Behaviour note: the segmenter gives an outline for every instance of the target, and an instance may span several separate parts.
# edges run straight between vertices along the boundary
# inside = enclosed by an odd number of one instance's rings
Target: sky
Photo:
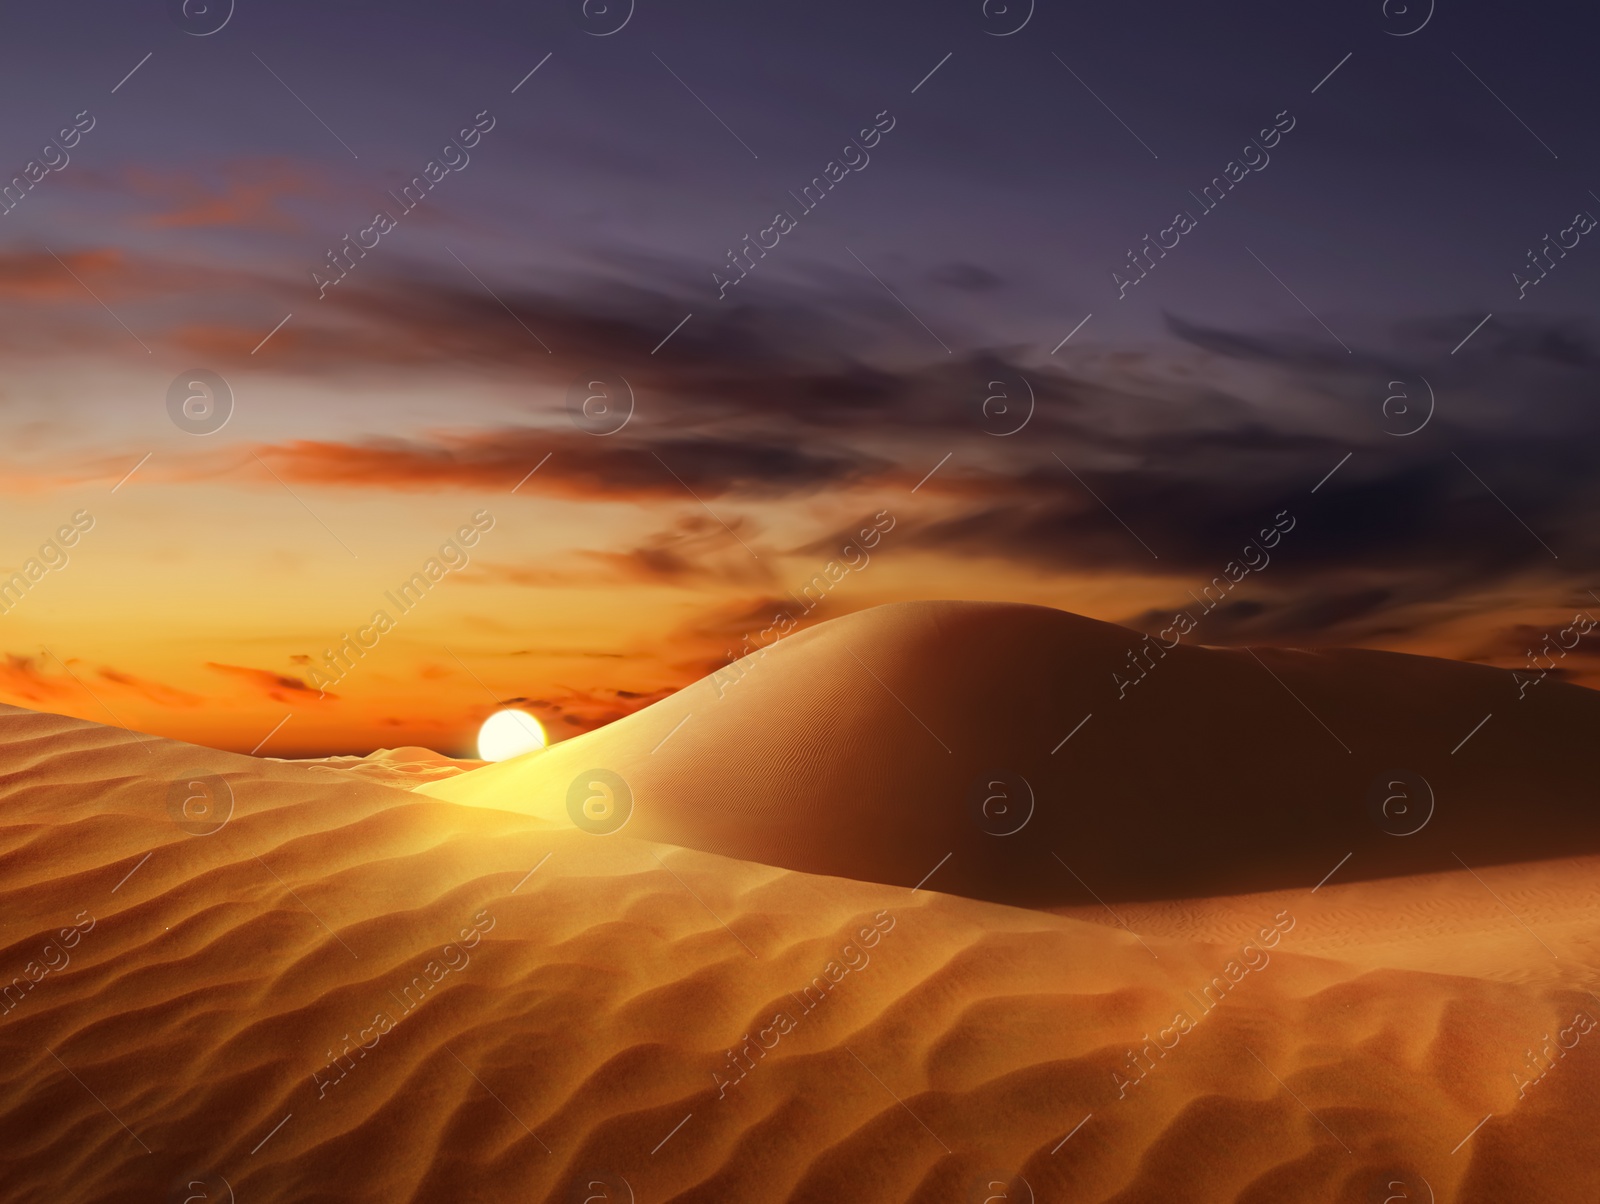
[[[1577,4],[1370,2],[1067,5],[1021,0],[752,4],[610,0],[430,3],[107,2],[11,7],[0,22],[0,455],[0,701],[261,755],[318,755],[415,744],[466,754],[481,719],[501,705],[527,706],[561,739],[638,710],[749,650],[782,610],[804,625],[898,599],[965,598],[1036,602],[1153,632],[1193,609],[1199,643],[1383,648],[1557,672],[1600,685],[1599,643],[1543,652],[1596,597],[1600,351],[1596,79],[1586,58],[1600,19]]]

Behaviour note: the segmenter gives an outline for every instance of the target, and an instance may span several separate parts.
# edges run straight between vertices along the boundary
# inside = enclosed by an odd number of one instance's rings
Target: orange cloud
[[[90,247],[73,250],[0,252],[0,304],[32,305],[42,301],[76,303],[100,313],[100,304],[107,299],[210,292],[226,288],[262,288],[262,279],[236,271],[201,268],[168,259],[131,256],[114,247]]]
[[[97,672],[100,678],[157,705],[189,707],[197,706],[206,701],[203,697],[183,690],[107,667],[100,667]]]
[[[594,437],[581,432],[523,427],[440,435],[430,442],[389,439],[354,444],[307,440],[257,447],[255,452],[282,476],[315,484],[410,490],[512,488],[550,453],[550,463],[520,487],[528,492],[572,498],[604,500],[713,497],[726,494],[773,497],[866,483],[884,475],[888,462],[846,449],[806,449],[768,439],[741,436],[660,438],[651,443]]]
[[[0,254],[0,300],[37,301],[83,300],[92,303],[79,280],[103,282],[113,277],[122,278],[127,275],[126,259],[121,249],[97,248],[66,253],[58,256],[43,251]]]
[[[139,218],[139,224],[155,228],[227,227],[241,229],[297,230],[303,224],[280,208],[282,201],[294,198],[317,198],[329,194],[324,180],[307,166],[280,159],[244,160],[229,162],[220,169],[221,180],[187,172],[154,172],[137,167],[127,174],[132,191],[168,205],[168,209]]]
[[[46,674],[46,659],[8,653],[0,667],[0,695],[29,702],[55,705],[64,700],[74,700],[74,705],[103,713],[104,704],[93,690],[81,678],[88,670],[81,666],[74,675],[64,662],[61,666],[63,672],[58,675]],[[201,705],[206,699],[195,694],[107,666],[101,666],[94,671],[97,679],[115,688],[113,692],[129,694],[160,707],[192,708]]]
[[[206,662],[206,667],[217,672],[234,677],[252,687],[271,700],[290,703],[316,697],[318,692],[299,678],[276,673],[268,670],[211,662]]]
[[[211,322],[180,325],[164,336],[168,344],[187,353],[198,362],[214,365],[247,361],[252,347],[257,345],[270,327],[265,325],[250,326]],[[296,351],[302,335],[293,330],[292,325],[273,335],[274,351]]]
[[[80,693],[69,677],[46,677],[38,658],[8,653],[0,667],[0,694],[29,703],[46,703]]]

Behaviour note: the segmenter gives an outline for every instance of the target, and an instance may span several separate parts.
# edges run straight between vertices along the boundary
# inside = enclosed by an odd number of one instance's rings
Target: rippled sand
[[[519,810],[434,797],[479,780],[502,784],[511,766],[471,771],[412,791],[322,766],[239,757],[9,707],[0,711],[0,984],[14,982],[0,1021],[0,1177],[6,1200],[418,1201],[974,1201],[997,1197],[1046,1201],[1592,1201],[1600,1191],[1600,1140],[1592,1123],[1600,1032],[1579,1033],[1578,1013],[1600,1019],[1591,954],[1600,929],[1593,857],[1364,880],[1355,858],[1314,891],[1343,848],[1303,885],[1202,899],[1070,899],[1068,915],[939,893],[960,851],[920,889],[830,877],[693,850],[656,838],[648,779],[628,827],[605,837],[574,829],[565,812],[563,745],[527,760],[551,780]],[[638,765],[695,732],[642,712],[654,741],[630,753]],[[819,815],[846,804],[819,796]]]

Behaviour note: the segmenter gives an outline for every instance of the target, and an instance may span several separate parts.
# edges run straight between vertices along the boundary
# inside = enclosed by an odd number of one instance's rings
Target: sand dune
[[[1449,934],[1435,940],[1427,973],[1363,948],[1360,927],[1405,884],[1349,881],[1262,898],[1166,907],[1168,935],[1150,912],[1148,932],[900,887],[813,876],[616,835],[599,837],[531,815],[456,805],[314,767],[234,756],[10,709],[0,715],[0,977],[29,979],[0,1020],[0,1167],[7,1200],[435,1201],[439,1200],[956,1201],[989,1199],[1006,1182],[1008,1199],[1123,1201],[1592,1200],[1600,1187],[1600,1138],[1583,1119],[1600,1067],[1600,1034],[1575,1034],[1574,1013],[1600,1016],[1581,965],[1597,934],[1582,864],[1533,917],[1568,977],[1499,982],[1451,965]],[[1518,1098],[1526,1051],[1562,1035],[1572,1045]],[[236,801],[231,819],[182,802],[212,777],[227,780]],[[1476,936],[1454,943],[1462,967],[1477,962]],[[1533,945],[1510,918],[1504,933]]]
[[[889,605],[822,624],[610,726],[536,754],[421,787],[431,797],[520,810],[562,822],[573,781],[597,768],[621,775],[636,801],[630,834],[790,869],[913,886],[940,865],[929,886],[987,900],[1041,906],[1167,898],[1312,886],[1348,852],[1343,881],[1600,852],[1600,765],[1587,751],[1600,722],[1600,694],[1550,680],[1520,697],[1509,671],[1405,655],[1357,651],[1318,653],[1176,647],[1118,697],[1137,633],[1056,610],[1029,606],[946,602]],[[1017,813],[978,815],[994,780],[1009,781],[1014,801],[1036,807],[1026,828],[1004,837]],[[1374,820],[1395,780],[1411,782],[1412,810]],[[1432,819],[1417,833],[1400,837],[1421,815],[1423,789],[1408,774],[1421,774],[1433,793]]]
[[[429,782],[448,779],[486,765],[483,761],[451,758],[424,748],[408,746],[395,749],[381,749],[364,756],[351,755],[292,760],[287,763],[308,766],[318,766],[339,771],[382,784],[393,785],[406,789]]]
[[[1600,937],[1600,858],[1588,857],[1497,866],[1344,885],[1335,880],[1317,891],[1318,911],[1326,920],[1296,936],[1296,950],[1372,969],[1401,967],[1527,984],[1573,984],[1599,993]],[[1308,893],[1303,890],[1117,905],[1114,918],[1100,905],[1060,909],[1058,913],[1102,924],[1126,924],[1144,934],[1182,941],[1225,941],[1232,935],[1247,935],[1254,918],[1289,905]]]
[[[1120,703],[1103,690],[1128,633],[1045,609],[948,606],[887,608],[796,636],[723,689],[706,683],[611,727],[518,761],[476,768],[416,749],[315,763],[252,759],[8,707],[0,710],[0,1176],[6,1201],[727,1201],[1091,1201],[1108,1204],[1592,1201],[1600,1191],[1600,1137],[1586,1118],[1600,1072],[1600,908],[1583,734],[1595,696],[1550,685],[1520,713],[1499,672],[1375,654],[1176,652]],[[1391,836],[1369,815],[1363,790],[1372,764],[1418,769],[1437,787],[1436,814],[1415,836]],[[966,780],[996,767],[1026,774],[1038,789],[1036,815],[1013,837],[984,832]],[[1452,755],[1481,706],[1493,722]]]

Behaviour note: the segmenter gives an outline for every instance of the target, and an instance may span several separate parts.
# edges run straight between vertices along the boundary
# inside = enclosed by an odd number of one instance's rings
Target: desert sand
[[[886,605],[809,628],[638,713],[544,752],[420,788],[428,796],[564,818],[571,781],[593,768],[619,773],[636,799],[629,834],[807,872],[915,886],[949,853],[929,887],[993,901],[1048,908],[1085,902],[1199,897],[1314,884],[1349,851],[1342,881],[1600,852],[1600,765],[1588,750],[1600,723],[1600,692],[1546,680],[1520,698],[1511,671],[1384,652],[1174,648],[1121,697],[1112,674],[1127,677],[1137,632],[1037,606],[939,602]],[[1018,836],[975,839],[974,794],[995,774],[1020,774],[1030,785],[1036,812]],[[1396,772],[1420,774],[1430,783],[1436,807],[1423,830],[1401,839],[1372,821],[1369,796]],[[1486,715],[1493,716],[1458,752],[1451,752]]]
[[[447,757],[428,749],[406,746],[395,749],[381,749],[364,756],[347,755],[285,761],[289,764],[338,770],[367,780],[408,789],[434,781],[444,780],[484,766],[486,762]]]
[[[5,1199],[24,1201],[824,1201],[1592,1201],[1600,1190],[1600,1139],[1589,1120],[1600,1064],[1594,944],[1600,933],[1588,747],[1596,696],[1549,682],[1522,705],[1498,671],[1382,654],[1267,652],[1181,649],[1119,701],[1108,676],[1136,635],[1041,608],[930,605],[865,612],[792,637],[723,688],[706,681],[609,727],[521,759],[480,768],[404,751],[361,765],[259,760],[8,707],[0,722],[0,1164]],[[1415,835],[1391,836],[1368,813],[1368,779],[1391,764],[1429,777],[1437,805]],[[1037,789],[1033,818],[1013,836],[989,835],[967,778],[1019,772]],[[602,769],[621,776],[633,801],[627,824],[605,836],[573,824],[568,793]],[[1495,716],[1458,754],[1449,751],[1487,710]]]

